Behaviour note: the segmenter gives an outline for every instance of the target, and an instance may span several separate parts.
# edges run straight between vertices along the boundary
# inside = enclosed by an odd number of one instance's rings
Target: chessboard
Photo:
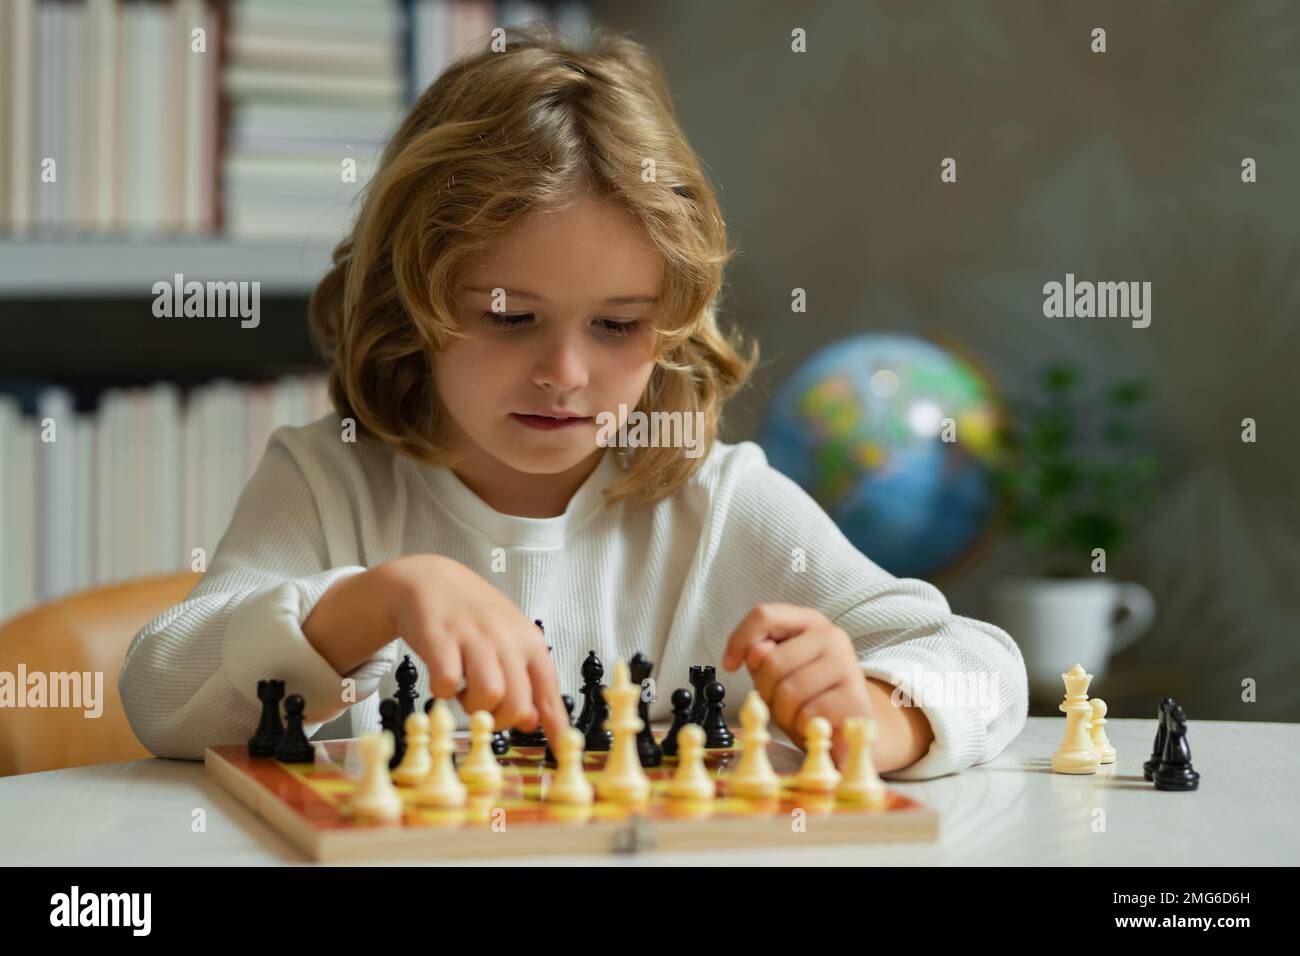
[[[397,784],[405,808],[400,822],[378,823],[352,817],[347,803],[362,768],[355,740],[316,741],[316,762],[295,764],[249,755],[246,745],[211,746],[205,753],[206,772],[314,861],[427,860],[583,854],[645,850],[688,850],[798,846],[934,840],[939,829],[934,810],[890,789],[882,806],[873,808],[838,802],[834,796],[799,792],[793,784],[805,755],[789,745],[770,740],[767,753],[782,783],[779,796],[761,801],[728,793],[729,772],[740,758],[738,730],[735,748],[705,750],[705,766],[719,788],[713,802],[670,799],[665,792],[678,760],[665,755],[661,766],[645,770],[652,784],[649,801],[637,805],[602,800],[586,806],[546,802],[547,788],[555,770],[545,765],[543,748],[513,748],[499,760],[505,775],[504,787],[492,796],[473,797],[464,808],[438,809],[417,806],[412,786]],[[590,751],[582,755],[584,772],[594,782],[609,754]],[[458,756],[468,751],[468,738],[456,738]]]

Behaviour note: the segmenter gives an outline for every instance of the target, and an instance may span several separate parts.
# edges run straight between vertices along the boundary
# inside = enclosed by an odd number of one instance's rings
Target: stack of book
[[[168,4],[91,0],[76,3],[6,0],[0,7],[0,132],[0,231],[15,235],[168,234],[211,233],[218,219],[215,160],[219,147],[218,78],[221,28],[219,11],[202,0],[176,0]]]
[[[219,380],[184,393],[173,383],[159,383],[149,388],[107,391],[94,413],[78,413],[70,391],[48,386],[38,395],[34,417],[24,416],[14,397],[0,397],[0,621],[35,604],[79,589],[142,575],[205,567],[231,518],[239,494],[261,459],[272,431],[281,425],[304,425],[330,412],[324,376],[312,374],[258,385]]]
[[[488,46],[494,28],[548,20],[576,38],[590,27],[589,13],[583,3],[528,0],[178,0],[5,0],[0,5],[0,217],[0,235],[224,235],[238,239],[337,240],[351,223],[357,198],[406,105],[456,59]]]
[[[354,214],[354,200],[372,173],[380,150],[401,115],[406,93],[401,61],[404,22],[401,7],[392,0],[239,0],[231,5],[226,63],[221,86],[230,106],[229,141],[222,162],[226,235],[238,238],[342,238]]]

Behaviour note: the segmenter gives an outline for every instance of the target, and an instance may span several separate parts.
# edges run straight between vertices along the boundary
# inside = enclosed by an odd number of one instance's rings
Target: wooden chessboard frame
[[[802,751],[775,741],[768,743],[769,756],[784,785],[779,799],[760,805],[728,795],[726,772],[740,758],[737,750],[706,750],[706,766],[719,782],[719,798],[711,803],[670,801],[661,791],[676,766],[675,758],[665,757],[663,767],[646,770],[652,781],[652,799],[643,808],[600,802],[588,810],[544,803],[537,798],[543,776],[553,772],[543,766],[540,748],[513,749],[500,759],[507,776],[506,790],[492,798],[474,799],[467,810],[439,811],[411,808],[399,824],[368,823],[351,818],[333,792],[343,782],[342,769],[357,762],[353,740],[319,741],[316,765],[285,765],[268,758],[251,758],[243,745],[210,746],[205,753],[206,772],[310,858],[318,862],[475,859],[658,850],[735,849],[935,840],[939,818],[932,809],[890,790],[884,808],[874,809],[838,803],[831,797],[801,793],[792,789],[792,780],[803,760]],[[588,776],[600,771],[607,754],[584,754]],[[796,809],[803,811],[801,831],[794,826]],[[463,754],[469,742],[460,736],[456,745]],[[399,786],[409,804],[409,788]]]

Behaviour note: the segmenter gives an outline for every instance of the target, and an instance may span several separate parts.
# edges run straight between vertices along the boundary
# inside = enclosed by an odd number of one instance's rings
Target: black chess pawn
[[[677,736],[681,728],[690,722],[690,713],[693,696],[691,691],[686,688],[678,688],[672,694],[671,701],[673,708],[673,721],[667,734],[662,741],[661,748],[664,754],[670,756],[678,756]]]
[[[1186,738],[1186,718],[1181,705],[1171,701],[1168,707],[1165,724],[1166,736],[1161,761],[1154,774],[1155,789],[1165,791],[1195,791],[1199,785],[1199,773],[1192,768],[1190,748]]]
[[[511,746],[508,736],[502,731],[495,731],[493,735],[491,747],[493,754],[497,756],[505,756],[509,751]]]
[[[1158,767],[1163,753],[1166,734],[1166,720],[1169,705],[1173,703],[1172,698],[1166,697],[1159,702],[1157,717],[1157,728],[1154,740],[1151,757],[1143,765],[1143,776],[1148,781],[1152,781],[1155,772]]]
[[[275,759],[284,763],[313,763],[315,756],[314,748],[307,737],[303,725],[305,702],[301,695],[295,694],[287,697],[284,702],[285,718],[285,727],[283,735],[275,751]]]
[[[390,732],[394,739],[394,751],[389,763],[390,769],[396,769],[405,753],[405,736],[404,725],[400,716],[400,706],[395,698],[383,698],[379,704],[380,721],[382,729]]]
[[[637,735],[637,746],[639,761],[643,768],[659,767],[662,763],[663,751],[657,742],[651,729],[649,709],[650,705],[650,680],[654,664],[638,651],[631,660],[629,666],[630,679],[640,688],[638,704],[638,716],[643,726]]]
[[[543,727],[539,724],[535,730],[527,731],[512,727],[509,732],[509,742],[512,747],[530,747],[534,748],[549,746]]]
[[[262,711],[258,728],[248,743],[249,756],[272,758],[282,738],[284,731],[280,716],[280,702],[284,696],[285,688],[284,680],[259,680],[257,686],[257,695],[262,704]]]
[[[709,749],[724,749],[733,747],[735,737],[728,727],[723,716],[725,692],[725,687],[717,681],[712,681],[703,688],[706,703],[702,726],[706,734],[705,747]]]
[[[592,703],[592,713],[590,725],[585,735],[585,750],[591,752],[608,752],[611,748],[613,736],[606,726],[610,711],[604,695],[606,688],[604,684],[597,684],[590,692]]]
[[[575,704],[574,700],[570,695],[562,694],[562,700],[568,716],[569,726],[573,727],[573,712]],[[557,763],[550,744],[548,741],[544,756],[544,763],[548,766],[556,767]]]
[[[708,685],[716,680],[716,671],[714,666],[705,665],[690,668],[690,681],[694,694],[694,701],[690,717],[690,722],[703,726],[706,703],[704,690]]]
[[[592,691],[601,681],[604,675],[603,665],[593,649],[584,661],[581,667],[581,674],[583,681],[580,691],[583,701],[575,726],[585,734],[590,729],[592,716],[594,712],[594,703],[592,699]]]
[[[409,655],[405,655],[402,663],[398,665],[395,676],[398,687],[395,697],[399,705],[400,718],[404,728],[406,719],[415,711],[419,693],[414,689],[419,677],[418,672]]]
[[[436,698],[431,696],[425,703],[423,708],[425,716],[431,716],[431,712],[436,703]]]

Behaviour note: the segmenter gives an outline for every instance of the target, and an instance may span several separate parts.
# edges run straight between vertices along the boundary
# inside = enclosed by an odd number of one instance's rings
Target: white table
[[[1050,772],[1050,757],[1060,743],[1064,720],[1032,717],[1022,735],[995,761],[952,776],[924,782],[889,784],[938,810],[941,836],[935,843],[689,853],[646,853],[633,856],[556,857],[495,861],[513,863],[701,865],[712,860],[734,864],[930,865],[943,864],[1078,865],[1295,865],[1300,863],[1300,828],[1296,827],[1300,785],[1300,724],[1192,721],[1188,737],[1202,786],[1194,793],[1162,793],[1141,778],[1141,764],[1150,754],[1155,720],[1110,719],[1106,730],[1120,756],[1097,775],[1065,776]],[[209,779],[199,762],[142,760],[0,778],[0,865],[248,865],[305,862],[303,857],[258,817]],[[195,808],[206,811],[206,833],[191,832]],[[1104,810],[1105,832],[1094,830],[1097,809]]]

